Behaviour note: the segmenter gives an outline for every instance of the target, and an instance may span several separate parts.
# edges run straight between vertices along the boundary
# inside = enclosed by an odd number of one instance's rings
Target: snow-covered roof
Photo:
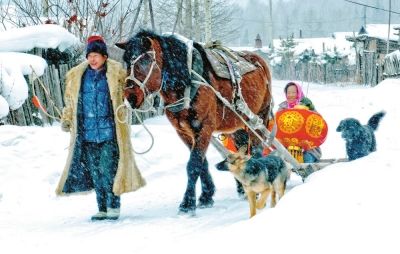
[[[388,34],[388,24],[367,24],[366,30],[368,35],[371,37],[378,38],[385,40],[387,40]],[[398,40],[398,37],[399,36],[395,35],[396,31],[395,32],[394,27],[400,26],[400,24],[391,24],[390,27],[389,39],[392,40]]]
[[[39,25],[13,29],[1,32],[0,33],[0,52],[16,51],[21,52],[28,51],[36,47],[39,48],[58,48],[62,51],[68,48],[80,43],[77,37],[70,33],[64,28],[58,25],[50,24],[46,24],[42,25]]]
[[[359,38],[363,38],[370,37],[379,39],[384,40],[386,41],[388,37],[388,24],[367,24],[365,28],[364,29],[366,33],[364,34],[356,34],[355,37]],[[399,39],[395,29],[396,27],[400,27],[400,24],[390,24],[389,40],[396,41]],[[351,40],[354,35],[351,35],[346,38]]]
[[[333,51],[335,47],[338,51],[342,52],[347,53],[351,51],[352,43],[345,39],[344,34],[340,33],[335,33],[338,35],[334,37],[336,38],[331,37],[317,38],[310,38],[294,39],[294,42],[297,44],[295,48],[295,56],[303,52],[307,49],[313,49],[316,54],[321,54],[324,48],[328,51]],[[275,48],[280,48],[281,39],[274,39],[273,43]]]
[[[65,29],[59,25],[44,25],[32,26],[0,32],[0,118],[7,116],[10,108],[14,110],[20,107],[28,97],[28,86],[25,80],[24,75],[32,74],[33,69],[38,76],[41,76],[47,67],[46,61],[41,57],[29,54],[21,53],[17,53],[14,51],[27,51],[36,47],[41,48],[58,48],[62,51],[76,44],[79,44],[79,40]]]

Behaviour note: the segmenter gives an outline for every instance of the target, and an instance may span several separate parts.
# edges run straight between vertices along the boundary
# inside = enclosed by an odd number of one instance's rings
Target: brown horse
[[[186,167],[188,179],[186,191],[179,208],[180,212],[194,214],[196,207],[196,197],[195,188],[197,180],[200,176],[202,191],[199,199],[198,208],[212,207],[215,187],[208,168],[208,163],[205,156],[213,132],[231,133],[245,126],[243,122],[217,98],[216,93],[205,82],[209,84],[230,102],[234,99],[234,89],[230,80],[218,77],[213,70],[207,59],[203,47],[197,43],[193,42],[192,66],[188,66],[188,47],[183,41],[172,35],[168,36],[161,36],[149,31],[141,31],[128,41],[115,44],[125,50],[124,60],[127,64],[129,76],[125,90],[125,95],[132,107],[136,108],[140,107],[148,95],[159,92],[164,102],[166,115],[180,137],[190,150],[190,157]],[[242,76],[240,85],[243,97],[251,111],[266,121],[270,109],[271,99],[271,76],[268,66],[262,58],[255,54],[246,51],[245,59],[255,65],[256,69]],[[195,75],[191,75],[190,68],[199,74],[204,78],[198,78],[204,83],[195,87],[192,81]],[[188,87],[190,87],[190,101],[185,108],[183,101]]]

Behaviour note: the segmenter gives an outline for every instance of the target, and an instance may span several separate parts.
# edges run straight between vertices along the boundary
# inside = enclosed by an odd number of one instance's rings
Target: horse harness
[[[179,112],[190,105],[190,101],[194,98],[200,85],[204,85],[211,89],[214,92],[218,99],[238,117],[252,133],[268,147],[272,144],[284,155],[295,168],[301,168],[300,164],[292,157],[282,144],[275,140],[274,135],[275,137],[274,131],[270,132],[267,130],[263,124],[263,120],[257,115],[252,112],[245,101],[242,99],[237,100],[235,104],[231,103],[225,98],[199,74],[192,69],[192,56],[188,59],[190,76],[192,77],[191,84],[188,88],[185,88],[184,97],[176,102],[164,107],[172,112]],[[143,92],[145,97],[152,97],[152,94],[159,93],[162,88],[161,84],[159,91],[152,92],[148,95],[148,89],[146,88],[146,84],[154,70],[154,66],[156,66],[160,69],[156,62],[156,53],[154,49],[144,53],[136,58],[131,57],[131,64],[130,73],[126,80],[131,80],[137,84]],[[152,61],[150,69],[143,82],[137,79],[134,74],[134,66],[140,58],[147,54],[152,56]],[[226,61],[228,66],[229,71],[232,82],[240,84],[241,77],[235,74],[235,70],[229,62],[231,61]],[[267,135],[267,139],[265,140],[254,130],[260,130],[263,134]],[[240,112],[248,118],[248,121],[244,119],[239,112]],[[133,85],[125,88],[126,89],[133,88]],[[219,53],[223,58],[226,58],[224,56]],[[239,93],[240,95],[240,89],[238,88]],[[194,74],[195,78],[191,75]],[[192,49],[190,55],[192,54]]]
[[[191,78],[191,84],[185,88],[184,95],[182,99],[175,103],[166,106],[166,109],[174,113],[177,113],[181,111],[190,107],[190,103],[196,95],[199,88],[205,81],[200,74],[193,70],[193,52],[194,52],[192,39],[191,40],[183,41],[186,45],[188,50],[187,55],[187,65],[189,70],[189,74]],[[247,105],[242,95],[241,90],[240,84],[242,77],[237,67],[232,63],[231,58],[235,58],[235,55],[233,54],[227,49],[221,46],[216,46],[214,43],[210,46],[204,46],[209,48],[213,47],[213,51],[221,57],[225,63],[229,73],[229,77],[231,81],[233,89],[231,105],[235,105],[236,110],[244,104]],[[163,83],[168,79],[163,75],[168,75],[164,72],[162,77]],[[222,65],[223,63],[219,63]]]
[[[128,77],[124,80],[131,80],[138,85],[144,94],[145,98],[148,94],[148,89],[146,88],[146,84],[148,81],[153,71],[155,65],[159,68],[159,67],[156,62],[156,53],[154,49],[153,49],[142,54],[135,58],[133,56],[131,59],[130,73]],[[135,77],[134,72],[134,68],[136,63],[145,55],[150,55],[151,57],[152,62],[150,68],[150,69],[145,78],[142,82]],[[127,89],[131,88],[134,86],[132,84],[131,86],[124,88]]]
[[[162,71],[162,83],[159,90],[149,93],[146,85],[153,72],[155,66],[159,67],[156,62],[156,53],[154,49],[145,52],[137,57],[136,58],[132,57],[131,60],[130,72],[126,80],[132,80],[142,91],[145,98],[154,96],[151,95],[159,93],[168,78],[168,74],[164,71]],[[174,113],[177,113],[190,107],[190,103],[197,93],[200,86],[204,84],[204,80],[203,77],[192,69],[193,63],[193,41],[188,39],[185,43],[188,49],[187,63],[191,80],[190,86],[185,87],[184,96],[176,102],[165,106],[166,109]],[[232,53],[225,49],[221,46],[212,44],[212,45],[213,51],[219,55],[225,62],[229,72],[229,76],[232,83],[233,89],[231,105],[234,105],[235,110],[243,111],[243,109],[248,108],[241,92],[240,82],[242,77],[239,71],[235,66],[230,59],[235,57]],[[135,65],[145,55],[151,55],[151,66],[144,80],[141,81],[135,77],[134,71]],[[133,87],[132,85],[125,88],[125,89],[129,89]],[[225,54],[229,53],[230,57]]]

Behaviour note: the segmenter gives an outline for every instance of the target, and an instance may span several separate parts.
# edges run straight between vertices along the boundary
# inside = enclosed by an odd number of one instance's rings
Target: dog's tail
[[[384,115],[385,117],[386,112],[384,111],[380,111],[382,112],[379,112],[375,114],[368,120],[368,124],[367,125],[371,127],[374,131],[377,130],[379,124],[381,119],[382,119]]]

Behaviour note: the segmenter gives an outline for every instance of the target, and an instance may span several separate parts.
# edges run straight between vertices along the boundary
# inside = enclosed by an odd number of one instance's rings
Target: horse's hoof
[[[213,207],[214,202],[209,202],[211,203],[199,204],[197,207],[201,209],[209,208]]]
[[[182,214],[188,213],[195,212],[196,207],[196,203],[195,199],[187,199],[185,198],[183,202],[180,204],[179,209],[179,213],[184,213]]]
[[[196,215],[196,211],[191,209],[192,210],[185,210],[179,209],[178,214],[179,216],[188,217],[195,217]]]
[[[197,207],[202,209],[206,208],[210,208],[213,207],[214,203],[214,200],[211,198],[207,199],[203,199],[201,198],[200,197],[199,202]]]

